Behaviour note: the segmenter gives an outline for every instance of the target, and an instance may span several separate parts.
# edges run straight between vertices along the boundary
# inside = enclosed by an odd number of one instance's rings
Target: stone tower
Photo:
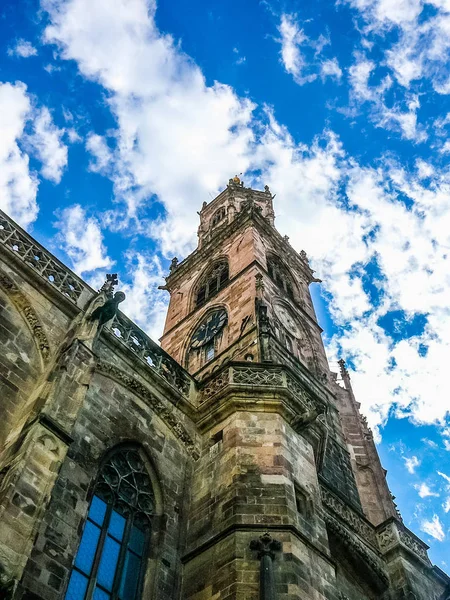
[[[0,422],[0,600],[413,600],[449,600],[450,579],[427,559],[427,546],[404,526],[390,494],[369,427],[360,413],[343,360],[337,374],[330,371],[308,287],[316,280],[304,252],[297,253],[275,228],[272,192],[249,189],[235,176],[219,196],[201,208],[198,248],[182,262],[174,258],[164,287],[171,295],[161,348],[117,308],[125,296],[113,288],[119,283],[113,273],[97,293],[0,211],[0,400],[3,413]]]
[[[344,362],[340,363],[340,376],[330,373],[308,285],[317,281],[304,251],[297,253],[275,228],[272,195],[267,185],[264,191],[250,190],[235,176],[221,194],[201,208],[197,249],[180,264],[175,258],[165,285],[171,297],[161,346],[199,381],[201,392],[198,424],[208,451],[199,459],[194,470],[187,540],[189,551],[185,563],[185,598],[254,598],[250,592],[260,579],[249,559],[248,548],[259,548],[259,559],[269,556],[280,598],[382,598],[388,587],[388,575],[380,553],[375,526],[381,526],[382,537],[392,529],[405,531],[398,517],[371,434],[355,400]],[[396,567],[405,599],[414,586],[409,580],[409,562],[396,556]],[[273,540],[281,543],[282,553],[262,548]],[[264,598],[276,597],[270,582]]]

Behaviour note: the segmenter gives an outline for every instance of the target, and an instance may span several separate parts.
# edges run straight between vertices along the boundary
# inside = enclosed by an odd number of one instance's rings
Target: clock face
[[[287,308],[280,304],[274,305],[274,310],[277,317],[285,329],[290,333],[297,338],[301,338],[301,331],[294,318],[290,311]]]
[[[199,348],[206,344],[223,329],[227,322],[227,314],[224,309],[220,309],[209,314],[207,318],[199,325],[192,338],[191,348]]]

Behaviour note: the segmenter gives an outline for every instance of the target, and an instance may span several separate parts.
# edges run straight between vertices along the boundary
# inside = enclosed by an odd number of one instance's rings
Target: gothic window
[[[214,265],[211,270],[208,271],[201,281],[196,294],[196,307],[200,306],[220,291],[227,283],[229,279],[229,269],[227,260],[222,260]]]
[[[138,450],[131,448],[122,448],[113,454],[103,467],[96,485],[64,600],[136,600],[140,598],[145,560],[148,550],[150,531],[150,522],[154,506],[154,497],[150,479]]]
[[[274,257],[268,257],[267,262],[267,267],[269,275],[274,282],[283,290],[284,290],[289,297],[294,298],[294,286],[291,277],[284,266],[283,266],[279,260]]]
[[[216,226],[225,219],[226,213],[225,207],[222,207],[216,211],[211,220],[211,227],[213,228]]]

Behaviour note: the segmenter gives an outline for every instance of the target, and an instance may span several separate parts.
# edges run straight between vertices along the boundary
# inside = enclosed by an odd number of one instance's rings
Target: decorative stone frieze
[[[0,270],[0,286],[6,291],[8,295],[19,310],[24,316],[27,321],[40,352],[43,360],[47,362],[50,355],[50,345],[42,324],[39,318],[30,303],[28,299],[19,289],[10,277]]]
[[[233,367],[232,372],[232,377],[233,383],[257,386],[261,385],[264,386],[283,386],[283,378],[281,369],[277,368],[271,368],[257,369],[250,367]]]
[[[0,211],[0,243],[29,266],[45,280],[51,284],[67,297],[75,303],[81,295],[84,289],[82,282],[68,269],[48,253],[29,236],[23,231],[2,211]]]
[[[100,360],[96,366],[96,372],[103,374],[112,378],[119,382],[126,388],[148,403],[154,411],[168,426],[175,435],[186,447],[194,459],[197,460],[199,456],[199,452],[194,441],[187,431],[180,422],[173,410],[168,407],[160,400],[144,385],[134,378],[115,366]]]
[[[380,550],[384,554],[390,551],[397,546],[401,545],[429,565],[431,564],[428,557],[427,552],[428,546],[418,538],[399,521],[395,519],[391,519],[377,527],[377,532],[378,542]]]
[[[352,509],[350,505],[345,503],[339,498],[324,486],[321,486],[321,495],[323,505],[337,516],[356,533],[363,539],[371,544],[375,548],[377,548],[377,537],[374,528],[360,515],[356,511]]]
[[[387,587],[389,582],[388,577],[384,570],[382,561],[375,552],[371,550],[353,534],[337,520],[332,516],[328,514],[325,514],[325,521],[329,530],[330,530],[339,538],[340,542],[352,552],[357,554],[371,570],[378,579],[382,587]]]

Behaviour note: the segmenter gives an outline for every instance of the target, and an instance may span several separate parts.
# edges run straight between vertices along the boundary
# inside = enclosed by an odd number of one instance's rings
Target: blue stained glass
[[[141,559],[128,550],[127,552],[123,569],[119,593],[120,600],[135,600],[141,565]]]
[[[84,600],[87,588],[88,583],[88,579],[79,572],[74,570],[72,572],[68,588],[65,596],[65,600]]]
[[[114,580],[120,549],[120,544],[108,536],[106,539],[103,549],[97,576],[97,583],[108,590],[111,590]]]
[[[103,523],[106,512],[107,504],[95,495],[92,500],[88,515],[90,519],[96,523],[101,526]]]
[[[124,530],[126,521],[126,519],[120,515],[115,511],[112,511],[111,518],[109,525],[108,532],[114,537],[119,540],[122,540]]]
[[[100,528],[90,521],[87,520],[83,533],[75,561],[75,566],[88,575],[90,575],[100,534]]]
[[[144,547],[145,538],[145,534],[140,530],[137,527],[133,526],[131,530],[130,537],[129,545],[130,549],[140,556],[142,555]]]
[[[94,592],[93,599],[94,600],[109,600],[111,596],[108,593],[101,589],[97,587]]]

